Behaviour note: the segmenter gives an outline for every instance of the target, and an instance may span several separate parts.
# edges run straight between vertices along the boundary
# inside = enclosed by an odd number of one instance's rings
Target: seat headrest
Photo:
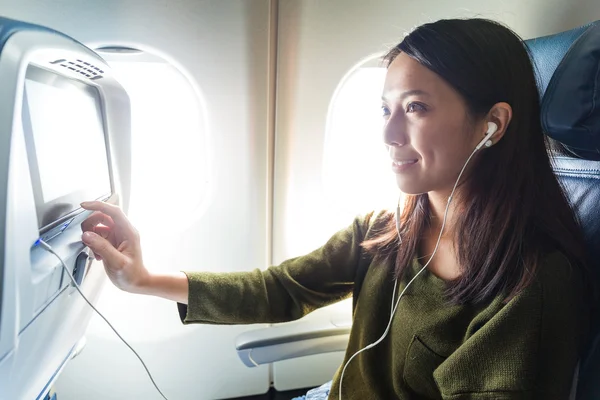
[[[64,36],[55,30],[37,25],[35,25],[25,22],[11,19],[0,16],[0,53],[2,52],[4,45],[11,35],[16,32],[25,30],[34,31],[39,31],[52,32],[59,35]]]
[[[600,161],[600,20],[566,32],[525,41],[536,70],[541,98],[541,117],[542,127],[548,136],[562,143],[575,155],[581,158]]]

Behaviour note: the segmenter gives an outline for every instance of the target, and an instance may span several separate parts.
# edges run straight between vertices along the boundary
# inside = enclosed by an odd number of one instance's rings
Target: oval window
[[[102,47],[97,50],[111,66],[117,78],[130,96],[132,119],[132,181],[129,217],[132,222],[144,236],[156,239],[182,231],[199,217],[206,207],[211,181],[206,110],[201,94],[194,82],[179,68],[159,55],[150,52],[124,47]]]
[[[383,121],[381,107],[381,98],[386,69],[380,66],[380,55],[376,55],[360,62],[346,74],[339,84],[333,96],[328,110],[325,140],[323,180],[327,197],[347,219],[359,214],[364,214],[371,210],[389,209],[395,206],[399,192],[391,168],[391,162],[383,142]]]

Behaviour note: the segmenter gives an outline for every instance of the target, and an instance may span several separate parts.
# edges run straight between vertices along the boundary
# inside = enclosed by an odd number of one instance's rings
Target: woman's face
[[[383,92],[384,140],[393,161],[392,168],[396,175],[397,184],[402,193],[417,194],[431,192],[450,192],[463,166],[475,147],[485,135],[483,124],[474,124],[468,117],[466,104],[458,92],[437,75],[404,53],[400,53],[388,68]]]

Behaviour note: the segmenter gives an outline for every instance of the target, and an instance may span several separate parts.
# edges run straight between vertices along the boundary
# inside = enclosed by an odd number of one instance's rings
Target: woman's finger
[[[99,256],[113,268],[119,268],[126,263],[126,257],[117,250],[109,241],[94,233],[88,231],[84,233],[82,237],[85,244],[93,251],[96,256]]]
[[[87,210],[98,211],[107,215],[113,220],[115,224],[126,230],[130,233],[135,234],[136,230],[119,207],[114,205],[99,201],[93,201],[89,202],[82,202],[81,207]]]
[[[94,227],[93,232],[105,239],[110,240],[109,238],[112,232],[112,228],[111,228],[107,226],[98,225]],[[115,245],[115,243],[112,244]]]
[[[101,212],[97,211],[93,213],[81,223],[81,227],[83,232],[88,231],[93,231],[96,226],[100,224],[111,228],[114,226],[114,222],[111,217]]]

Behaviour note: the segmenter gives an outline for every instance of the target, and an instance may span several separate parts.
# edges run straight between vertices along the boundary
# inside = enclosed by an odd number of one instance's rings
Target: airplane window
[[[345,214],[346,220],[358,214],[363,214],[371,210],[394,209],[399,193],[391,167],[391,162],[383,143],[383,121],[381,107],[381,97],[386,69],[380,66],[379,56],[374,56],[357,65],[341,80],[331,101],[328,112],[325,142],[323,180],[328,199],[335,204],[338,211]]]
[[[130,97],[132,117],[132,190],[129,216],[133,223],[145,237],[158,238],[179,233],[196,219],[205,207],[210,183],[208,144],[205,107],[200,93],[181,70],[161,57],[134,49],[106,47],[98,50],[107,60]]]

